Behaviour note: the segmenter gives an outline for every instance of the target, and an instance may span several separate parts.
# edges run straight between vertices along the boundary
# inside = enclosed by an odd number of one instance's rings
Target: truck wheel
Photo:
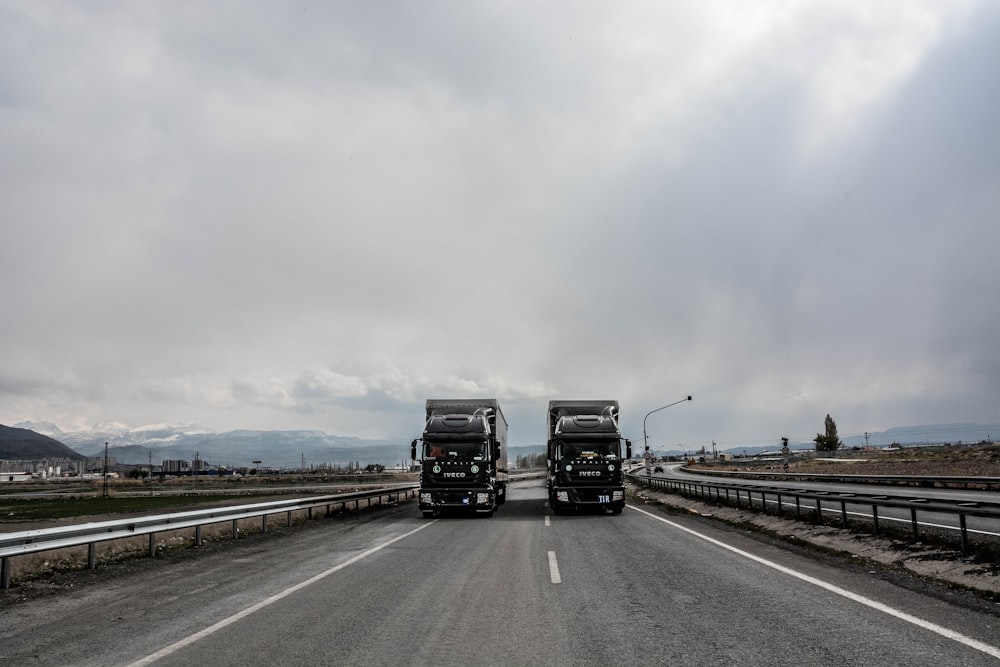
[[[623,508],[614,508],[616,509],[612,509],[612,514],[617,515],[621,515],[623,511]]]
[[[434,512],[432,511],[423,511],[422,514],[424,518],[428,518],[429,519],[434,517]]]

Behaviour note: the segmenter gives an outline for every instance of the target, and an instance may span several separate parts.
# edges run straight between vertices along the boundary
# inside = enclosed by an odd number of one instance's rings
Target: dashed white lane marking
[[[549,515],[545,515],[544,520],[544,525],[547,527],[551,526],[550,525],[550,517]]]
[[[702,534],[644,510],[628,505],[634,510],[753,561],[826,590],[927,630],[975,649],[994,657],[1000,658],[1000,647],[990,645],[915,616],[826,582],[749,553]]]
[[[431,521],[415,529],[365,551],[333,567],[247,608],[202,630],[176,642],[146,657],[132,663],[128,667],[137,667],[150,664],[224,628],[231,624],[292,594],[336,572],[362,560],[392,544],[408,537],[438,521]]]
[[[550,575],[551,583],[560,585],[561,581],[556,555],[554,551],[548,551],[548,556]]]

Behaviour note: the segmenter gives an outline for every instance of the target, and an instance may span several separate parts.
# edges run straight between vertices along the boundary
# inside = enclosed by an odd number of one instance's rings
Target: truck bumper
[[[550,505],[553,510],[610,510],[615,513],[621,513],[625,505],[624,487],[553,487],[550,492]]]
[[[461,510],[482,513],[492,513],[496,507],[496,493],[490,489],[421,489],[419,493],[419,509],[423,512],[429,512],[447,510]]]

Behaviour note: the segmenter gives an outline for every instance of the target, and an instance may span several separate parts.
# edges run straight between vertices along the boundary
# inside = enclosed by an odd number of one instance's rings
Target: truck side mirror
[[[625,440],[626,446],[626,459],[631,459],[632,457],[632,445],[631,440],[627,439]]]
[[[416,449],[417,441],[415,438],[411,443],[411,460],[416,460]]]

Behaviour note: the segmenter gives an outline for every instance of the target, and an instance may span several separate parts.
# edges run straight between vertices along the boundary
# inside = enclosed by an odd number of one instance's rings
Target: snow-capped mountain
[[[166,459],[189,460],[198,457],[213,464],[225,466],[249,466],[256,460],[269,467],[297,467],[314,464],[380,463],[384,465],[397,465],[409,456],[408,443],[360,439],[355,437],[335,436],[317,430],[283,431],[238,430],[219,433],[198,425],[188,424],[155,424],[132,428],[120,422],[105,422],[83,431],[64,431],[54,424],[38,422],[20,422],[16,427],[27,428],[54,438],[78,452],[88,456],[103,456],[106,442],[110,455],[123,463],[141,464],[151,460],[156,463]]]
[[[13,425],[11,427],[31,430],[37,433],[51,437],[56,437],[64,433],[58,426],[51,422],[41,421],[24,421]]]
[[[152,448],[178,443],[188,437],[212,433],[210,429],[196,425],[178,424],[162,424],[148,425],[132,428],[121,422],[114,421],[99,423],[89,430],[65,431],[50,422],[21,422],[15,427],[28,429],[54,438],[76,450],[88,454],[96,448],[103,448],[106,442],[112,447],[136,445]]]

